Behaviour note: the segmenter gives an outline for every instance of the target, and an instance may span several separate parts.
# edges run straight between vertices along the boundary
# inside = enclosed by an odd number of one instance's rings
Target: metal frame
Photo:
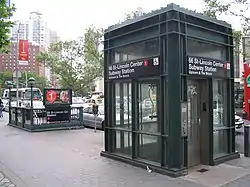
[[[105,150],[101,155],[128,162],[135,165],[143,167],[149,165],[159,172],[174,176],[184,175],[187,170],[187,139],[181,135],[181,102],[186,102],[187,98],[187,79],[195,76],[188,75],[187,58],[187,40],[191,39],[215,45],[223,46],[226,50],[226,60],[230,62],[231,68],[231,76],[227,80],[229,93],[228,100],[229,110],[228,115],[230,124],[230,128],[233,127],[234,115],[234,100],[233,93],[234,93],[233,50],[232,27],[224,22],[205,17],[179,7],[171,3],[168,7],[147,15],[109,28],[106,31],[104,39],[105,69],[104,77],[105,81],[105,110],[107,115],[105,115]],[[145,81],[150,80],[158,80],[159,88],[159,96],[160,100],[158,109],[162,115],[159,119],[161,130],[159,134],[161,151],[161,159],[160,163],[152,163],[148,161],[137,159],[138,152],[136,148],[137,144],[136,134],[138,133],[136,127],[138,120],[138,107],[137,103],[138,93],[138,86],[141,80]],[[112,63],[112,50],[116,48],[147,40],[151,38],[159,38],[159,54],[161,65],[161,75],[154,77],[148,77],[140,79],[116,80],[108,80],[108,65]],[[114,95],[114,84],[118,82],[130,82],[132,93],[132,155],[128,156],[117,154],[114,149],[115,136],[114,132],[116,128],[111,125],[114,123],[114,110],[115,106]],[[234,130],[231,130],[228,141],[229,148],[228,153],[225,157],[217,159],[213,159],[213,142],[212,101],[209,105],[210,122],[209,139],[209,164],[212,165],[240,156],[235,152],[235,139],[233,135]],[[202,29],[210,32],[210,39],[204,35],[204,37],[198,37],[187,32],[189,27],[193,27],[197,30]],[[208,80],[210,102],[212,99],[212,77],[207,77],[201,76],[198,78],[204,78]],[[133,42],[131,37],[130,42],[126,42],[125,38],[128,38],[133,35]],[[157,27],[157,32],[151,32],[151,30]],[[219,36],[224,42],[217,41]],[[125,129],[119,129],[121,131],[129,131]],[[151,135],[157,135],[153,133],[145,133]],[[141,34],[142,29],[146,36]],[[155,33],[150,35],[146,32]]]

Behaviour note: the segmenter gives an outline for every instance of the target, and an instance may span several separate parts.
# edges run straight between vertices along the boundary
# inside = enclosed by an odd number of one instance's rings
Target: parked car
[[[71,107],[81,107],[85,108],[87,106],[83,99],[80,97],[72,97],[72,102]]]
[[[83,120],[84,126],[90,127],[94,127],[96,122],[96,125],[97,129],[104,129],[104,118],[105,120],[104,108],[103,106],[99,106],[99,110],[96,118],[95,120],[95,115],[93,114],[92,107],[90,106],[88,107],[86,107],[83,111]],[[120,113],[116,113],[116,123],[119,124],[120,122]],[[129,120],[128,119],[130,120],[130,124],[132,120],[128,118],[128,115],[124,114],[124,121],[125,123]]]

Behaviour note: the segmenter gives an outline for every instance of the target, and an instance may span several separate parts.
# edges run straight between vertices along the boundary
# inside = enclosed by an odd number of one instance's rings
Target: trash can
[[[250,125],[245,125],[244,128],[244,156],[246,157],[250,157]]]

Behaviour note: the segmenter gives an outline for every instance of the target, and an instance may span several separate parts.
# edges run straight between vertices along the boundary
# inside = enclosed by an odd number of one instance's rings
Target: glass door
[[[143,159],[160,163],[161,144],[160,129],[161,131],[159,120],[160,118],[159,111],[160,93],[159,80],[146,80],[138,83],[138,99],[137,103],[138,113],[138,117],[137,124],[136,128],[137,132],[136,136],[138,141],[137,142],[138,146],[137,147],[137,157]]]
[[[200,116],[201,112],[201,93],[199,80],[193,80],[188,80],[188,165],[189,167],[194,166],[200,164],[201,161],[200,156],[201,150],[200,143],[201,145],[200,132],[201,120]]]

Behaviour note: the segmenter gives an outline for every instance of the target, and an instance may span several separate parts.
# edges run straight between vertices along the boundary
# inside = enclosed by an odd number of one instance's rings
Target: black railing
[[[81,107],[77,107],[71,108],[70,116],[70,120],[64,120],[60,121],[58,120],[55,122],[51,122],[49,119],[48,112],[46,109],[42,108],[35,108],[35,109],[19,107],[10,107],[9,118],[9,125],[27,130],[32,131],[40,131],[61,129],[76,128],[82,128],[84,127],[83,122],[83,108]]]

